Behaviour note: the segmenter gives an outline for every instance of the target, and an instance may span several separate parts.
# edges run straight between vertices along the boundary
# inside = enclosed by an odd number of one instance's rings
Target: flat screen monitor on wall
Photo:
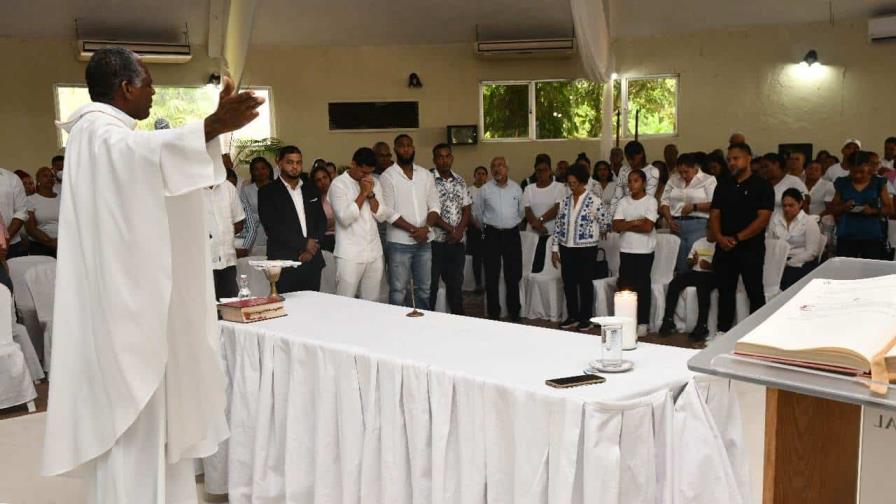
[[[330,131],[349,130],[402,130],[415,129],[419,127],[419,106],[417,101],[381,101],[379,102],[332,102],[328,103],[329,127]]]

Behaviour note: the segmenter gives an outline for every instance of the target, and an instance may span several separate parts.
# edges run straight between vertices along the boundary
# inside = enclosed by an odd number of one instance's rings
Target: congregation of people
[[[673,277],[667,288],[659,335],[676,333],[675,312],[679,297],[689,286],[697,289],[698,320],[690,336],[697,341],[709,338],[710,298],[718,290],[718,331],[729,331],[735,322],[736,293],[741,282],[752,313],[765,303],[767,287],[762,283],[767,239],[786,242],[789,247],[779,289],[788,289],[830,256],[893,259],[888,237],[889,219],[894,218],[896,138],[886,138],[882,156],[863,149],[859,139],[847,139],[838,157],[822,150],[811,160],[802,151],[754,153],[743,134],[734,133],[725,150],[681,153],[672,143],[664,148],[662,159],[650,162],[644,146],[636,140],[611,150],[608,160],[592,161],[582,152],[572,163],[537,154],[531,176],[514,182],[506,158],[499,156],[474,169],[470,184],[455,171],[452,146],[442,143],[431,148],[432,163],[420,166],[413,137],[401,133],[393,142],[358,148],[341,171],[334,163],[315,158],[307,172],[302,150],[293,144],[280,147],[273,163],[261,156],[248,162],[249,179],[241,181],[226,155],[227,182],[203,190],[216,297],[223,299],[238,296],[237,259],[252,256],[299,261],[299,267],[284,269],[276,287],[279,293],[320,290],[323,268],[335,268],[336,295],[381,301],[384,284],[388,286],[388,303],[434,310],[441,286],[447,311],[464,316],[464,271],[471,269],[477,293],[485,292],[487,317],[518,322],[522,315],[520,287],[526,263],[535,274],[550,266],[560,270],[567,317],[558,325],[565,329],[589,331],[595,303],[594,280],[606,276],[606,243],[611,233],[617,235],[619,256],[616,288],[638,293],[637,324],[639,335],[647,334],[651,310],[651,271],[656,259],[658,233],[678,236]],[[58,156],[31,176],[28,172],[0,170],[0,209],[6,240],[0,249],[4,259],[28,255],[55,256],[64,157]],[[523,233],[532,233],[537,241],[530,261],[524,261]],[[13,289],[7,272],[1,271],[0,281]]]

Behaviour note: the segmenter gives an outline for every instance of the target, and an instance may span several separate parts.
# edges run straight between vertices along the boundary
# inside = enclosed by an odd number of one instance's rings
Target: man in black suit
[[[303,264],[296,268],[284,268],[277,284],[277,290],[281,293],[309,290],[320,291],[321,270],[325,265],[320,249],[320,240],[326,229],[326,219],[319,197],[310,185],[302,182],[302,153],[298,147],[290,145],[280,148],[277,155],[277,163],[280,170],[280,177],[259,189],[258,198],[258,210],[260,220],[268,237],[267,248],[268,259],[298,260]]]

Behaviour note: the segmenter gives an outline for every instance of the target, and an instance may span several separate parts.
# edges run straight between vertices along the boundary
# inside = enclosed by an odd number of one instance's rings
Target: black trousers
[[[885,249],[884,244],[881,240],[875,239],[867,240],[859,239],[837,238],[837,256],[868,259],[885,260]]]
[[[7,255],[7,259],[10,259],[23,256],[28,255],[28,252],[30,243],[25,242],[25,240],[23,239],[18,242],[14,244],[8,245]]]
[[[546,244],[550,235],[539,235],[538,241],[536,247],[531,270],[532,273],[538,273],[543,271],[546,253]]]
[[[742,278],[750,306],[750,313],[754,312],[765,304],[763,277],[765,254],[765,246],[762,242],[759,246],[746,247],[742,245],[738,245],[730,251],[724,251],[718,246],[713,259],[713,267],[716,277],[719,292],[718,331],[729,331],[734,323],[736,304],[736,293],[738,285],[738,279]]]
[[[31,241],[28,251],[28,255],[39,256],[48,256],[56,258],[57,253],[57,249],[54,247],[50,247],[36,241]]]
[[[785,266],[780,285],[782,291],[787,289],[800,280],[814,269],[818,264],[814,261],[810,261],[799,267]]]
[[[225,268],[213,270],[213,274],[215,293],[217,299],[237,297],[238,291],[236,280],[236,275],[237,271],[236,266],[230,266]]]
[[[502,265],[506,289],[506,306],[511,320],[519,317],[521,306],[519,292],[519,283],[522,277],[522,255],[520,234],[518,228],[502,229],[486,226],[484,236],[484,251],[486,282],[487,311],[489,318],[496,319],[500,318],[499,282]]]
[[[672,319],[677,305],[680,294],[688,287],[695,287],[697,292],[698,304],[698,313],[697,326],[707,326],[712,290],[716,288],[715,276],[713,272],[689,270],[678,275],[670,282],[667,292],[664,319]]]
[[[568,317],[581,322],[588,322],[592,316],[594,300],[593,275],[597,252],[597,246],[583,247],[567,247],[560,245],[559,250],[561,265],[561,273],[567,309]]]
[[[482,230],[474,228],[472,225],[466,229],[466,253],[472,257],[472,265],[475,282],[477,288],[481,288],[483,284],[483,262],[484,242]]]
[[[651,281],[650,276],[655,253],[629,253],[621,252],[620,257],[619,277],[617,284],[619,290],[631,290],[637,293],[637,321],[638,325],[649,324],[651,300]]]
[[[321,250],[325,250],[329,252],[334,252],[335,246],[335,234],[333,235],[324,235],[320,242],[320,246]]]
[[[429,304],[431,308],[435,308],[440,278],[445,283],[447,304],[452,314],[464,315],[462,288],[466,254],[464,243],[456,243],[450,244],[443,242],[432,241],[431,246],[432,255],[431,264],[432,274],[430,288]]]
[[[321,268],[319,264],[312,262],[306,263],[294,268],[283,268],[280,278],[276,284],[277,290],[279,294],[301,291],[320,291],[321,277]]]

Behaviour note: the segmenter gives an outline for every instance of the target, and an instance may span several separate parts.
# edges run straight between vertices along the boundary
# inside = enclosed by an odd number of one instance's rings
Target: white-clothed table
[[[423,318],[405,318],[406,308],[311,292],[286,294],[287,317],[251,324],[221,323],[222,352],[229,381],[229,416],[232,435],[228,443],[228,486],[230,502],[327,503],[630,503],[641,502],[734,503],[747,502],[748,482],[740,439],[740,413],[727,381],[693,376],[685,365],[693,350],[645,344],[624,356],[636,362],[634,372],[608,376],[605,384],[561,390],[546,387],[545,379],[577,374],[600,353],[596,336],[427,312]]]

